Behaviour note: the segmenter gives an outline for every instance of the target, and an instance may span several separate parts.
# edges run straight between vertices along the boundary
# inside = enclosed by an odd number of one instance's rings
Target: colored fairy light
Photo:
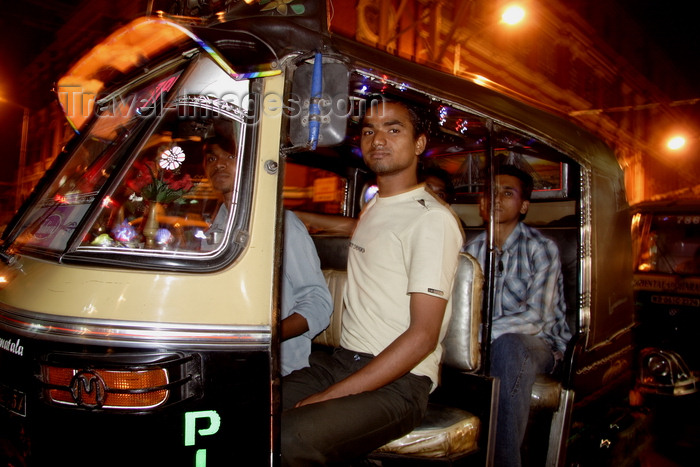
[[[103,234],[98,235],[90,244],[94,246],[106,247],[110,247],[114,246],[114,242],[112,238],[107,233],[103,233]]]
[[[373,185],[369,187],[368,187],[364,195],[364,201],[368,203],[371,199],[375,197],[378,192],[378,187],[377,185]]]
[[[114,238],[118,241],[122,243],[129,243],[134,240],[137,234],[135,228],[126,220],[116,226],[112,231]]]
[[[439,124],[442,126],[446,123],[447,119],[447,115],[448,111],[446,106],[440,106],[438,110],[438,112]]]
[[[456,122],[455,127],[455,131],[456,131],[462,134],[466,134],[468,131],[468,124],[469,124],[468,120],[464,119],[458,119]]]
[[[166,245],[170,243],[173,239],[173,235],[167,228],[161,228],[157,230],[155,238],[157,244],[162,245]]]

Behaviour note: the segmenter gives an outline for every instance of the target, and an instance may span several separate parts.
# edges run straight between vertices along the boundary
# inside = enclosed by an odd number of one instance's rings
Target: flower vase
[[[148,213],[143,228],[143,234],[146,240],[145,244],[146,248],[156,248],[156,235],[159,228],[158,215],[162,215],[162,206],[157,202],[150,202]]]

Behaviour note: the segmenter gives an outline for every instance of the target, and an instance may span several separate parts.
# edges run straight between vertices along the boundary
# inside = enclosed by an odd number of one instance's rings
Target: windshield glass
[[[233,212],[240,170],[239,143],[243,126],[237,121],[223,116],[182,118],[182,107],[167,109],[165,116],[137,152],[133,161],[110,193],[102,199],[96,219],[81,238],[79,250],[103,249],[132,250],[156,250],[164,252],[199,253],[212,251],[222,243],[230,216]],[[188,112],[197,108],[190,106]]]
[[[13,246],[15,250],[55,255],[76,253],[84,258],[97,255],[106,259],[112,258],[120,264],[138,264],[120,257],[125,255],[202,258],[214,255],[228,244],[229,233],[237,215],[242,180],[250,180],[240,174],[248,166],[243,160],[247,110],[250,81],[233,80],[207,57],[201,57],[186,72],[180,69],[161,72],[142,85],[111,94],[109,101],[99,102],[99,114],[86,128],[85,133],[60,170],[25,216]]]
[[[40,200],[27,214],[21,228],[22,233],[16,241],[15,246],[26,247],[37,247],[53,251],[62,251],[87,210],[116,168],[119,150],[140,122],[145,121],[141,117],[161,92],[167,92],[177,80],[182,72],[178,70],[172,70],[158,76],[148,83],[140,87],[129,89],[124,92],[125,98],[112,100],[95,119],[88,133],[81,140],[73,151],[69,159],[44,192]]]
[[[689,274],[700,274],[700,215],[694,214],[657,214],[643,213],[636,215],[633,221],[633,229],[636,247],[636,260],[635,265],[636,271],[647,272]]]

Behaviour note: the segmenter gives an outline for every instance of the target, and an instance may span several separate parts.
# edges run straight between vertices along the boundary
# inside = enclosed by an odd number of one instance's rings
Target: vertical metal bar
[[[18,210],[22,202],[22,191],[24,172],[24,168],[26,164],[26,158],[28,138],[29,116],[29,109],[26,107],[23,108],[23,115],[22,128],[21,141],[18,165],[16,194],[15,199],[15,211]]]
[[[321,119],[319,102],[322,95],[322,57],[321,53],[316,53],[315,56],[314,67],[312,76],[311,91],[309,110],[309,143],[312,150],[316,149],[319,140],[320,120]]]
[[[489,191],[483,195],[488,198],[488,223],[486,232],[487,250],[485,257],[484,271],[486,282],[482,320],[484,327],[482,338],[482,351],[483,361],[482,363],[484,374],[490,375],[490,355],[492,323],[494,300],[495,269],[493,265],[495,262],[495,232],[496,224],[493,206],[495,206],[495,163],[493,139],[493,122],[489,120],[486,123],[487,130],[486,151],[485,150],[487,173],[487,185],[484,189]]]

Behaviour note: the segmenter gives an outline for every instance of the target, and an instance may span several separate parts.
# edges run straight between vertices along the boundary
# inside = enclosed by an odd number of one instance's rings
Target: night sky
[[[70,14],[71,9],[83,2],[79,0],[39,1],[31,0],[2,0],[0,19],[0,95],[5,96],[13,93],[13,86],[22,85],[16,70],[25,66],[41,51],[53,41],[54,31],[62,25]],[[700,95],[700,28],[695,12],[697,4],[696,0],[616,0],[634,18],[642,25],[647,32],[664,50],[691,82],[697,82]],[[611,0],[580,0],[571,3],[590,2],[600,5]]]
[[[697,95],[684,97],[689,98],[700,97],[700,26],[698,22],[697,11],[698,1],[691,0],[617,0],[627,11],[632,18],[639,22],[650,36],[666,53],[676,65],[681,72],[687,76],[690,82],[695,84]]]

